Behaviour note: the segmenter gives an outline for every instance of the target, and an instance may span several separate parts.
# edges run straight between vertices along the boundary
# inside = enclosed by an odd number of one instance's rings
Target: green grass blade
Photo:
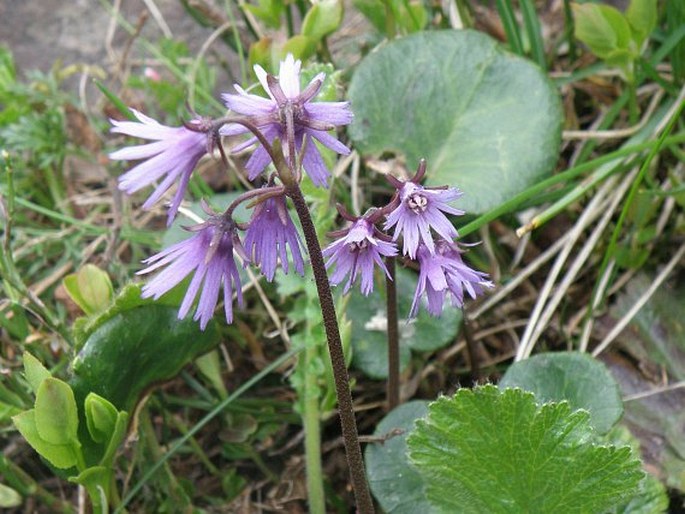
[[[103,84],[98,79],[94,79],[95,84],[106,97],[128,120],[133,121],[138,121],[133,113],[123,100],[120,99],[116,94],[111,91]]]
[[[496,5],[507,37],[507,41],[509,44],[511,49],[515,54],[523,56],[524,54],[520,31],[518,24],[516,20],[511,0],[496,0]]]
[[[621,157],[625,157],[646,150],[654,148],[658,143],[652,141],[622,148],[601,157],[576,166],[540,182],[515,196],[460,228],[459,235],[463,237],[477,230],[484,225],[506,214],[513,212],[525,202],[539,195],[555,184],[563,183]],[[664,145],[676,144],[685,142],[685,134],[681,133],[670,137],[665,140]]]
[[[532,56],[534,60],[543,70],[547,70],[546,56],[540,23],[532,0],[520,0],[520,5],[523,17],[524,25],[531,48]]]

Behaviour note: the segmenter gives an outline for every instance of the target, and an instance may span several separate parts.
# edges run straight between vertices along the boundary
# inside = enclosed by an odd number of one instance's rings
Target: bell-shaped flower
[[[223,283],[225,317],[227,322],[231,323],[233,319],[232,294],[236,291],[239,306],[242,306],[242,295],[240,278],[234,257],[234,250],[246,260],[245,253],[237,234],[235,223],[221,215],[212,214],[208,220],[201,224],[189,228],[194,234],[188,239],[175,244],[142,262],[149,266],[137,273],[146,274],[161,268],[165,268],[144,286],[142,296],[157,299],[177,285],[188,276],[193,275],[179,310],[178,319],[184,318],[191,309],[199,292],[199,300],[195,312],[194,319],[200,321],[200,326],[203,331],[213,316],[218,299],[220,289]]]
[[[110,120],[114,126],[110,131],[155,141],[151,143],[124,148],[109,154],[112,160],[144,160],[119,177],[119,188],[129,194],[133,193],[147,186],[156,184],[154,191],[143,204],[143,208],[148,209],[164,195],[174,183],[178,184],[168,212],[168,225],[172,223],[185,192],[191,175],[199,160],[207,153],[211,143],[204,120],[196,119],[181,127],[171,127],[163,125],[143,114],[131,109],[139,122]]]
[[[300,249],[300,238],[287,210],[284,194],[269,198],[256,205],[244,238],[244,245],[252,263],[261,266],[261,271],[269,282],[273,280],[279,259],[285,273],[289,272],[289,263],[286,248],[289,247],[295,272],[304,275],[304,261]]]
[[[248,93],[238,85],[234,86],[239,94],[223,94],[222,98],[229,109],[238,114],[243,115],[262,132],[268,142],[272,143],[275,138],[279,138],[287,155],[292,147],[297,152],[304,151],[300,158],[303,167],[315,185],[326,187],[330,174],[316,145],[315,140],[339,154],[348,154],[351,150],[327,132],[338,126],[347,125],[352,121],[353,115],[349,108],[349,102],[312,102],[322,87],[325,77],[325,73],[318,73],[304,90],[300,90],[300,74],[301,62],[289,54],[280,64],[278,80],[270,75],[258,64],[254,68],[260,83],[269,96],[268,98]],[[260,144],[246,163],[249,179],[254,180],[270,162],[270,156]],[[220,130],[221,135],[235,135],[248,132],[247,128],[238,124],[229,124]],[[234,148],[233,152],[242,151],[258,141],[253,137]]]
[[[388,271],[382,258],[396,256],[398,252],[396,245],[377,229],[369,220],[362,217],[358,219],[348,228],[334,234],[339,238],[323,250],[324,257],[329,257],[325,267],[329,268],[335,264],[336,268],[330,277],[330,281],[334,286],[340,283],[349,276],[343,292],[347,293],[359,275],[361,275],[361,294],[368,295],[373,291],[374,266],[376,265],[389,276]]]
[[[464,211],[452,207],[448,204],[463,195],[458,189],[446,187],[440,188],[430,188],[422,187],[419,183],[425,173],[425,161],[422,160],[415,176],[411,180],[404,182],[393,177],[389,179],[397,189],[397,194],[395,198],[396,207],[387,216],[387,220],[384,226],[385,231],[395,226],[393,240],[397,240],[401,234],[403,238],[403,254],[408,255],[411,259],[415,259],[420,243],[424,244],[432,254],[436,251],[431,229],[435,230],[442,238],[450,240],[455,238],[458,234],[456,230],[445,214],[463,215]]]
[[[416,317],[421,297],[425,293],[427,298],[428,312],[434,316],[439,316],[442,312],[446,295],[451,296],[453,307],[462,308],[464,301],[465,290],[472,299],[483,293],[485,289],[494,287],[492,282],[488,280],[488,274],[474,270],[464,263],[461,255],[462,251],[456,243],[444,240],[438,240],[435,244],[435,252],[431,252],[426,244],[420,244],[417,250],[417,258],[420,266],[420,270],[418,282],[410,312],[410,317]]]

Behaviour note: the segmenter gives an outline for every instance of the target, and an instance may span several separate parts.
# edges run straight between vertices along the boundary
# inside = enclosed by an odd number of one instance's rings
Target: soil
[[[0,44],[11,48],[20,75],[24,77],[29,70],[36,69],[46,72],[58,61],[63,66],[82,64],[106,69],[113,64],[107,51],[106,42],[112,16],[105,5],[118,2],[91,0],[0,0]],[[213,30],[200,27],[185,11],[181,3],[177,0],[121,0],[121,13],[130,23],[135,25],[141,14],[148,10],[146,4],[155,5],[161,14],[161,18],[175,38],[186,41],[193,55]],[[149,17],[142,32],[143,36],[154,41],[165,35],[164,31],[154,17]],[[116,27],[112,44],[119,51],[129,35],[122,28]]]

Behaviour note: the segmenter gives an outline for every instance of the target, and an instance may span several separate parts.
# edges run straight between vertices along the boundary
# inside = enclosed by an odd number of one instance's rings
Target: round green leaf
[[[591,423],[600,434],[607,433],[623,415],[623,405],[618,385],[605,365],[585,353],[571,352],[555,352],[553,353],[539,354],[523,361],[518,362],[509,367],[499,384],[501,388],[508,388],[518,387],[534,393],[540,402],[559,401],[567,400],[572,409],[586,409],[590,414]]]
[[[450,31],[423,32],[394,41],[366,57],[358,67],[350,83],[349,96],[356,116],[348,131],[357,148],[365,153],[397,152],[405,155],[410,169],[416,166],[420,158],[426,158],[428,165],[427,182],[431,185],[455,185],[466,192],[458,206],[474,213],[480,213],[499,204],[551,172],[556,162],[560,138],[562,117],[558,93],[543,73],[533,63],[507,53],[494,40],[477,31]]]
[[[472,389],[460,389],[453,398],[443,397],[430,404],[428,415],[417,422],[407,441],[410,461],[424,480],[427,499],[442,513],[505,514],[549,513],[600,513],[630,498],[635,494],[644,475],[639,461],[629,447],[594,442],[596,437],[586,411],[573,411],[567,403],[548,403],[538,406],[534,394],[517,389],[499,390],[496,386],[488,385]]]
[[[409,433],[414,427],[415,420],[424,417],[428,411],[428,402],[418,400],[401,405],[389,413],[378,425],[374,433],[375,437],[384,437],[394,430],[404,431],[388,439],[382,443],[372,443],[367,445],[365,453],[366,470],[371,490],[384,512],[391,514],[413,514],[417,513],[428,514],[433,511],[425,496],[423,479],[410,465],[407,457],[406,439]]]

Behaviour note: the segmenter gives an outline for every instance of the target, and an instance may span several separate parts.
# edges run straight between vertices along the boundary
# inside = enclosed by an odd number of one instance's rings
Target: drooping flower
[[[279,195],[267,199],[256,206],[245,235],[244,245],[252,263],[256,265],[261,265],[261,271],[269,282],[273,281],[279,258],[285,274],[289,272],[289,265],[286,247],[289,246],[295,271],[301,275],[304,275],[304,263],[300,248],[300,238],[287,210],[284,195]]]
[[[367,218],[358,218],[349,228],[338,233],[339,238],[323,250],[324,257],[330,257],[326,264],[327,269],[335,264],[336,268],[330,278],[331,284],[336,285],[342,282],[347,275],[349,276],[343,292],[348,292],[358,275],[361,275],[361,294],[368,295],[373,291],[374,264],[378,266],[389,276],[388,271],[382,257],[397,255],[398,251],[396,245],[388,240]]]
[[[144,160],[119,177],[119,188],[129,194],[161,181],[142,207],[148,210],[174,183],[178,182],[177,190],[172,200],[168,214],[168,225],[173,221],[183,197],[191,175],[199,160],[208,152],[211,142],[207,134],[204,120],[197,118],[188,123],[188,127],[171,127],[163,125],[143,114],[131,109],[139,122],[111,120],[113,132],[155,141],[151,143],[121,149],[110,154],[110,158],[116,160]]]
[[[425,291],[428,303],[428,312],[434,316],[438,316],[442,313],[445,296],[449,294],[451,296],[453,307],[462,308],[464,300],[464,290],[473,299],[484,292],[484,289],[493,287],[486,273],[474,270],[464,263],[461,256],[463,252],[456,243],[445,240],[438,240],[435,244],[435,253],[431,252],[426,244],[420,244],[417,251],[417,256],[420,266],[420,270],[418,282],[410,312],[410,317],[415,317],[418,311],[419,301]]]
[[[297,152],[304,148],[304,153],[301,157],[303,167],[315,185],[326,187],[329,176],[329,172],[317,147],[314,140],[340,154],[347,155],[351,150],[327,132],[335,127],[350,124],[353,116],[349,108],[349,102],[311,102],[321,89],[325,77],[325,73],[319,73],[302,92],[300,88],[300,74],[301,62],[293,58],[290,53],[280,64],[278,80],[271,76],[259,65],[254,66],[258,79],[270,98],[262,97],[248,93],[238,85],[234,86],[239,94],[223,94],[222,98],[229,109],[248,118],[263,134],[270,144],[276,138],[281,139],[285,152],[289,150],[290,137],[295,138],[292,142]],[[247,162],[248,178],[253,181],[270,162],[269,155],[260,144]],[[245,133],[249,130],[239,124],[230,124],[220,130],[221,135],[235,135]],[[233,149],[234,152],[242,151],[255,143],[257,139],[253,137]],[[291,112],[293,121],[292,134],[288,134],[287,119]]]
[[[412,259],[416,259],[416,254],[420,243],[424,243],[430,252],[434,254],[435,248],[431,228],[437,232],[442,238],[449,240],[454,239],[459,234],[444,214],[463,215],[464,211],[451,207],[448,203],[462,196],[462,192],[455,188],[430,188],[422,187],[419,183],[425,173],[426,162],[422,160],[415,176],[411,180],[405,182],[392,177],[390,180],[397,189],[396,208],[388,214],[384,229],[388,230],[394,226],[393,240],[397,240],[401,234],[403,238],[403,253]]]
[[[193,319],[200,322],[200,326],[203,331],[214,315],[220,289],[223,283],[225,317],[230,324],[233,318],[232,295],[236,291],[239,306],[242,306],[242,295],[240,278],[233,254],[234,250],[246,259],[245,253],[237,234],[235,223],[230,219],[213,213],[204,223],[188,228],[196,233],[188,239],[175,244],[155,255],[143,261],[148,266],[137,274],[145,274],[166,267],[143,287],[142,297],[157,299],[177,285],[189,275],[193,275],[179,310],[178,316],[181,320],[187,315],[199,293],[199,300]]]

